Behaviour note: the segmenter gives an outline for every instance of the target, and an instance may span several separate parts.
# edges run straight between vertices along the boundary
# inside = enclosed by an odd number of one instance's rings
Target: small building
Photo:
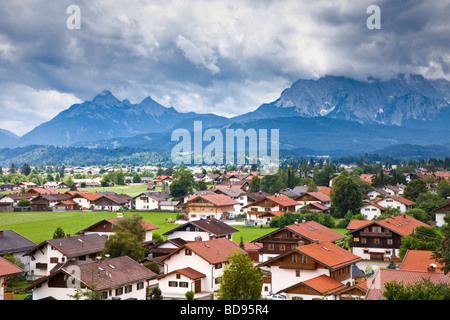
[[[191,198],[185,203],[186,209],[186,215],[189,220],[197,220],[210,217],[218,219],[228,219],[232,215],[234,211],[234,207],[238,202],[225,195],[221,194],[208,194],[206,195],[197,195]]]
[[[58,265],[52,273],[35,281],[27,289],[33,289],[33,300],[72,300],[77,288],[88,290],[92,290],[94,293],[99,294],[102,300],[146,300],[149,287],[157,284],[155,273],[127,256],[105,259],[93,261],[71,261]]]
[[[447,203],[442,206],[437,208],[433,210],[433,213],[435,213],[435,217],[436,225],[437,227],[441,227],[446,224],[444,217],[449,214],[450,214],[450,198]]]

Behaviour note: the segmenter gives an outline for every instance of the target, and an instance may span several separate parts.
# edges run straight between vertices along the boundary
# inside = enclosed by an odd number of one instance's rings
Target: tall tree
[[[357,214],[357,208],[362,207],[362,201],[363,195],[360,187],[358,183],[356,183],[352,177],[345,173],[340,173],[342,174],[333,180],[333,187],[330,196],[335,217],[339,218],[343,218],[348,211],[350,210],[353,214]]]
[[[421,179],[414,179],[408,183],[404,190],[403,195],[406,199],[408,199],[412,201],[416,201],[417,197],[422,193],[426,193],[428,191],[425,180]]]
[[[220,280],[220,288],[218,294],[218,300],[261,300],[261,292],[263,281],[262,282],[263,275],[261,270],[255,267],[247,255],[240,252],[234,252],[229,257],[229,263],[224,268],[223,274]]]
[[[447,214],[444,218],[445,223],[440,230],[443,238],[437,248],[433,253],[433,257],[441,264],[443,265],[442,271],[446,274],[448,274],[450,270],[450,215]]]
[[[178,199],[192,191],[193,191],[196,184],[192,172],[185,167],[183,167],[177,172],[172,176],[176,179],[171,183],[170,188],[171,195],[175,198]]]
[[[251,193],[260,191],[260,189],[261,179],[256,175],[252,177],[250,181],[249,186],[248,192],[250,192]]]

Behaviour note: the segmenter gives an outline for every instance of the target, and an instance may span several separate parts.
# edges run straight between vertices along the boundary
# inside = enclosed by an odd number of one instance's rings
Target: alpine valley
[[[280,152],[301,156],[325,155],[336,156],[369,153],[383,154],[404,159],[426,156],[444,157],[450,154],[450,82],[443,79],[427,79],[420,75],[399,75],[396,79],[385,80],[369,79],[362,81],[336,76],[327,76],[314,80],[300,79],[283,91],[277,100],[260,106],[251,112],[230,118],[219,116],[214,114],[182,113],[171,107],[165,107],[148,97],[138,104],[131,103],[127,100],[120,101],[110,91],[104,91],[89,101],[73,105],[49,121],[40,125],[20,138],[5,130],[0,130],[0,156],[0,164],[8,165],[15,160],[17,164],[25,162],[33,163],[48,161],[43,155],[51,147],[53,157],[62,161],[71,155],[80,153],[116,156],[124,154],[136,156],[145,152],[161,152],[167,155],[177,142],[170,141],[173,130],[183,128],[192,131],[194,121],[201,121],[203,129],[216,128],[222,131],[229,129],[279,129]],[[25,149],[29,156],[24,156]]]

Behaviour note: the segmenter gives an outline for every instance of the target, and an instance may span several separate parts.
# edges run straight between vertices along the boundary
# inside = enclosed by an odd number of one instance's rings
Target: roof
[[[51,245],[55,249],[59,251],[69,258],[73,258],[89,254],[93,254],[104,251],[103,250],[106,239],[98,234],[91,234],[87,235],[72,237],[69,236],[65,238],[47,240],[41,243],[35,248],[31,250],[23,255],[31,255],[38,250],[46,245]]]
[[[300,195],[297,199],[306,195],[308,195],[317,199],[322,202],[329,202],[331,201],[330,197],[326,194],[321,192],[307,192],[307,193]]]
[[[400,196],[390,195],[387,196],[377,201],[378,202],[382,201],[389,198],[396,200],[408,206],[411,206],[415,204],[416,203],[412,201],[407,199]]]
[[[212,203],[216,206],[229,206],[237,204],[239,204],[240,203],[236,201],[229,197],[225,195],[219,194],[207,194],[205,195],[197,195],[193,197],[192,197],[186,202],[191,202],[200,198]]]
[[[325,241],[332,242],[340,240],[345,239],[345,236],[333,230],[322,225],[315,221],[311,220],[312,221],[308,221],[286,226],[288,229],[296,233],[301,234],[305,238],[309,239],[310,241],[317,240],[321,242]]]
[[[271,200],[280,205],[286,207],[291,206],[295,206],[299,204],[298,202],[284,195],[276,195],[272,196],[268,196],[265,198]]]
[[[217,236],[221,236],[226,235],[240,231],[226,223],[214,218],[209,218],[207,219],[203,219],[186,222],[186,223],[167,232],[163,233],[163,235],[168,235],[188,225],[192,225],[199,228],[199,230],[205,231],[213,234]]]
[[[1,257],[0,258],[0,277],[2,277],[16,274],[24,272],[25,271],[5,259]]]
[[[84,198],[90,201],[93,201],[97,199],[102,197],[102,195],[96,193],[82,192],[75,192],[75,194],[73,194],[72,199],[75,198],[80,198],[78,197]]]
[[[405,255],[399,270],[405,270],[416,271],[427,272],[430,266],[434,265],[435,269],[435,272],[443,272],[441,269],[443,266],[432,257],[433,253],[432,251],[422,250],[408,250]]]
[[[194,252],[205,260],[210,264],[214,264],[228,261],[229,255],[236,251],[241,253],[246,254],[240,247],[231,241],[225,238],[216,239],[207,241],[195,241],[189,242],[184,245],[165,257],[162,261],[170,258],[174,254],[178,252],[184,248],[187,248]]]
[[[324,242],[318,244],[314,243],[297,247],[296,250],[301,253],[307,256],[331,269],[337,269],[363,260],[361,258],[350,252],[330,242]]]
[[[171,198],[171,196],[166,192],[146,192],[140,194],[133,198],[135,199],[139,197],[146,196],[151,198],[157,201],[165,201]]]
[[[385,299],[382,295],[384,288],[385,283],[393,281],[399,282],[403,281],[404,285],[421,281],[426,278],[434,283],[442,283],[440,282],[450,283],[450,277],[444,273],[412,271],[408,270],[389,269],[379,268],[374,276],[368,280],[368,291],[366,295],[366,300],[376,300]]]
[[[386,210],[386,208],[378,204],[377,203],[370,200],[366,200],[366,199],[362,201],[365,203],[362,207],[358,208],[360,209],[364,207],[370,206],[370,205],[374,206],[382,211]]]
[[[406,236],[410,234],[419,226],[430,227],[429,225],[418,220],[414,218],[404,214],[405,215],[399,215],[377,221],[371,220],[373,221],[360,220],[362,221],[357,223],[352,220],[348,225],[347,229],[352,230],[348,233],[351,233],[364,227],[374,224],[382,226],[402,236]]]
[[[16,232],[12,230],[5,230],[0,238],[0,254],[7,252],[11,253],[31,250],[37,246],[37,244],[28,239]]]
[[[450,213],[450,198],[447,203],[433,210],[432,212],[437,213],[442,213],[446,214]]]
[[[158,229],[160,228],[146,221],[141,219],[141,222],[143,226],[145,231],[149,231]],[[122,218],[110,218],[105,220],[115,225],[118,225],[117,221],[121,219]]]
[[[306,286],[312,289],[318,293],[318,295],[328,294],[332,294],[347,287],[347,286],[340,282],[324,274],[319,276],[297,283],[287,288],[278,291],[278,293],[284,292],[288,292],[290,290],[299,286]]]
[[[145,267],[127,256],[120,256],[122,257],[110,258],[98,261],[71,261],[66,263],[49,275],[40,279],[28,288],[34,287],[45,281],[60,272],[66,273],[70,275],[70,267],[74,266],[78,266],[80,271],[78,280],[87,285],[92,285],[93,280],[95,284],[94,291],[99,292],[110,289],[121,287],[128,284],[152,279],[157,276],[154,272]]]
[[[206,277],[206,275],[196,270],[189,267],[185,267],[187,268],[179,269],[175,270],[170,272],[166,274],[164,274],[158,277],[158,280],[168,276],[169,275],[176,273],[182,274],[192,280],[195,280]]]
[[[59,194],[60,192],[52,188],[35,187],[30,189],[29,190],[28,188],[27,193],[31,193],[29,192],[33,191],[40,194],[40,195],[49,194]]]

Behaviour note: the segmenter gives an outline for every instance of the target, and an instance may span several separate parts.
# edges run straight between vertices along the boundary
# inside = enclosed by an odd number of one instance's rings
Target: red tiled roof
[[[329,196],[331,192],[332,188],[330,187],[319,187],[319,192],[321,192]]]
[[[419,226],[430,227],[429,225],[407,215],[398,215],[392,217],[377,221],[373,220],[351,220],[347,228],[348,230],[353,231],[364,227],[373,224],[377,224],[386,228],[403,236],[406,236],[412,233],[415,228]]]
[[[303,284],[322,294],[326,293],[331,294],[344,288],[346,288],[346,285],[326,275],[321,275],[314,278],[303,281]]]
[[[199,197],[208,201],[212,203],[216,206],[228,206],[238,204],[240,203],[227,196],[222,194],[207,194],[205,195],[198,195],[189,199],[188,202],[191,202],[199,198]]]
[[[266,199],[269,199],[282,206],[286,207],[291,206],[295,206],[300,204],[296,201],[284,195],[275,195],[273,196],[267,196]]]
[[[433,252],[424,250],[408,250],[406,254],[400,267],[400,270],[405,270],[416,271],[427,272],[430,265],[435,265],[435,272],[444,272],[439,268],[442,268],[442,265],[434,259],[432,258]]]
[[[340,240],[345,239],[345,236],[337,232],[322,225],[317,222],[312,220],[313,221],[309,221],[300,223],[287,226],[285,227],[296,233],[300,234],[304,237],[312,241],[316,239],[320,242],[326,241],[328,242],[332,242]]]
[[[370,200],[363,200],[364,203],[366,203],[363,207],[370,205],[374,206],[378,208],[383,211],[386,209],[386,208],[378,204],[377,203]]]
[[[0,277],[2,277],[20,273],[24,272],[24,271],[10,262],[5,259],[1,257],[0,258]]]
[[[377,201],[378,202],[382,201],[382,200],[390,198],[398,201],[408,206],[411,206],[415,204],[413,201],[407,199],[400,196],[390,195]]]
[[[82,192],[77,192],[72,196],[72,200],[74,198],[81,197],[86,199],[92,201],[96,200],[102,197],[102,195],[96,193]]]
[[[306,255],[320,263],[332,269],[337,269],[342,267],[348,265],[355,263],[363,259],[350,252],[330,242],[323,242],[318,244],[314,243],[302,246],[297,247],[296,250]]]
[[[187,277],[192,280],[195,280],[206,277],[206,275],[196,270],[189,267],[186,267],[186,268],[174,270],[174,271],[162,275],[157,278],[158,280],[163,278],[167,276],[172,274],[177,273],[181,274]]]

